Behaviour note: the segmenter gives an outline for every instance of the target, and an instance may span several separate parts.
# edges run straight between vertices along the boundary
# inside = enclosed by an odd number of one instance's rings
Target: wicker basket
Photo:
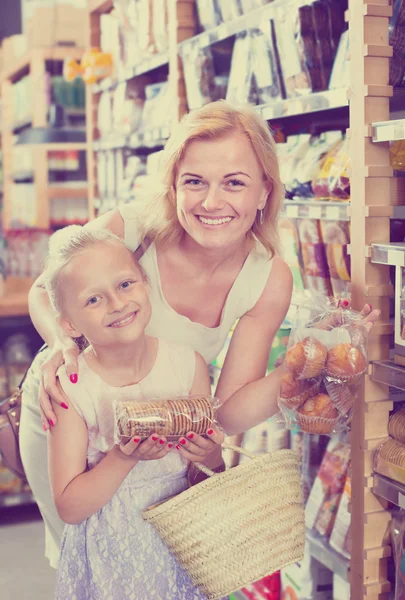
[[[152,525],[182,566],[188,572],[196,586],[211,600],[221,598],[290,564],[303,559],[305,535],[304,513],[298,457],[292,450],[281,450],[256,456],[235,446],[224,446],[247,456],[252,460],[219,474],[214,473],[202,465],[198,465],[210,478],[168,500],[147,509],[143,514],[143,518]]]

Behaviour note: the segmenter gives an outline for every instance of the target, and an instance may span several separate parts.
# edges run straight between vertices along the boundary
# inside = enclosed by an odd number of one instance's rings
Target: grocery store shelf
[[[30,504],[34,504],[35,502],[34,498],[31,492],[20,492],[22,493],[8,494],[0,494],[0,508],[18,506]]]
[[[373,123],[372,128],[372,141],[375,142],[394,141],[401,140],[405,140],[405,119],[400,119],[396,120]]]
[[[88,198],[88,190],[86,182],[80,182],[80,187],[76,185],[75,186],[76,182],[70,182],[65,185],[50,185],[48,188],[48,199],[69,199]]]
[[[306,538],[311,556],[335,574],[337,574],[345,580],[348,578],[349,566],[349,561],[344,557],[334,550],[326,543],[321,539],[312,534],[311,532],[307,531]]]
[[[7,69],[3,71],[0,81],[10,80],[14,82],[20,78],[29,70],[31,62],[34,58],[39,60],[62,61],[69,57],[73,59],[80,59],[84,52],[83,48],[56,46],[49,48],[35,48],[30,50]]]
[[[118,149],[124,148],[128,147],[128,137],[126,136],[118,135],[104,139],[95,140],[92,145],[94,151],[102,151]]]
[[[373,487],[372,489],[374,494],[392,503],[401,508],[405,508],[405,485],[399,483],[384,476],[375,473],[373,479]]]
[[[283,215],[288,218],[308,218],[337,221],[349,221],[350,218],[348,209],[350,205],[349,203],[332,202],[312,200],[301,200],[296,199],[292,200],[285,200]]]
[[[90,13],[99,13],[101,14],[110,12],[113,9],[114,5],[114,0],[89,0],[89,4],[88,9]]]
[[[22,129],[31,126],[32,122],[32,116],[28,116],[24,118],[13,122],[13,123],[10,129],[12,132],[17,133]]]
[[[135,134],[130,138],[129,145],[130,148],[135,149],[146,147],[153,148],[157,147],[164,146],[170,135],[170,127],[166,126],[162,127],[158,127],[148,131],[146,131],[142,134]]]
[[[390,243],[386,244],[371,244],[371,262],[378,264],[381,264],[401,267],[405,266],[405,243]]]
[[[405,368],[398,365],[391,361],[374,361],[372,364],[371,379],[378,383],[384,384],[402,391],[405,392]]]
[[[92,86],[93,93],[97,94],[108,90],[123,82],[127,81],[139,76],[150,72],[165,65],[168,65],[169,59],[168,53],[163,53],[161,54],[154,54],[143,59],[141,62],[134,66],[126,68],[122,78],[116,79],[109,77],[103,80],[99,83]]]
[[[264,21],[269,20],[273,17],[277,8],[283,4],[285,4],[285,0],[275,0],[272,4],[268,4],[241,16],[236,19],[221,24],[196,36],[187,39],[179,44],[179,52],[182,54],[188,54],[192,47],[197,45],[201,48],[205,48],[251,28],[261,27]]]
[[[256,106],[256,109],[264,120],[268,120],[277,119],[311,113],[340,108],[348,106],[347,89],[344,88],[336,90],[330,90],[309,94],[305,96],[283,100],[275,101],[271,103]]]

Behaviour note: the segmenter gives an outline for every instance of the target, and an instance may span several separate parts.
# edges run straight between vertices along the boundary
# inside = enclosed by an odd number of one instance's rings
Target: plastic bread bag
[[[219,426],[216,420],[217,411],[221,404],[217,398],[209,396],[195,396],[176,397],[160,400],[150,399],[145,401],[117,400],[114,404],[115,423],[114,432],[115,443],[119,444],[134,437],[145,439],[155,433],[160,436],[164,436],[169,440],[176,440],[192,431],[196,434],[203,435],[214,425]]]
[[[405,485],[405,445],[397,440],[390,438],[385,439],[374,452],[374,471],[393,480]]]
[[[281,84],[277,67],[275,53],[271,36],[270,27],[267,34],[261,29],[251,30],[252,68],[257,90],[259,104],[269,103],[275,100],[280,100],[282,97],[281,88]]]
[[[306,288],[312,292],[320,293],[328,296],[332,296],[332,289],[326,253],[326,247],[322,238],[319,219],[297,219],[297,228],[300,247],[299,252],[305,278]]]
[[[210,48],[201,48],[198,43],[192,42],[183,47],[182,52],[183,66],[188,106],[190,110],[197,109],[210,102],[216,100],[217,93],[216,89],[214,63]]]
[[[280,170],[280,176],[286,190],[286,197],[293,198],[296,191],[296,180],[294,176],[296,167],[301,158],[305,156],[309,149],[311,138],[310,134],[302,134],[289,136],[288,137],[285,144],[277,144],[277,151],[279,156]]]
[[[350,243],[350,238],[349,223],[345,221],[320,220],[321,235],[326,251],[326,256],[332,290],[335,297],[346,296],[350,293],[351,285],[351,270],[350,256],[348,253],[348,246]]]
[[[203,30],[208,30],[215,27],[221,23],[221,17],[217,2],[217,0],[197,0],[196,4],[199,22]]]
[[[403,600],[405,597],[405,510],[399,510],[393,513],[393,517],[390,526],[391,542],[394,562],[395,564],[395,593],[394,600]]]
[[[279,406],[288,429],[296,428],[307,433],[328,434],[344,431],[350,423],[360,379],[367,369],[366,344],[368,331],[360,314],[355,311],[341,307],[336,299],[326,297],[320,294],[313,294],[309,297],[300,299],[296,317],[290,336],[284,364],[286,369],[281,378],[279,401]]]
[[[242,10],[240,0],[217,0],[222,19],[224,22],[233,20],[237,18],[242,15]]]

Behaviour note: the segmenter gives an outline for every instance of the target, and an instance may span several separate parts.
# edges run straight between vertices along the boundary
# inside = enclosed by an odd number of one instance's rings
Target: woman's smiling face
[[[178,167],[176,182],[177,212],[179,221],[188,235],[204,248],[222,248],[231,247],[243,242],[257,217],[257,211],[265,206],[270,187],[265,183],[262,170],[250,142],[243,133],[237,131],[221,138],[193,141],[188,145],[183,158]]]

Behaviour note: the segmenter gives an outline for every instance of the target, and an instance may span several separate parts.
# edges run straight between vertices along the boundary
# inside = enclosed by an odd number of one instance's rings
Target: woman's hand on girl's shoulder
[[[78,358],[80,351],[77,345],[71,340],[66,342],[57,342],[50,350],[48,357],[41,366],[41,379],[39,389],[39,401],[41,414],[42,426],[45,431],[56,424],[57,418],[52,406],[52,402],[55,402],[63,408],[68,409],[69,402],[67,397],[58,383],[57,372],[60,366],[64,364],[67,375],[74,384],[78,381]]]
[[[173,447],[173,443],[167,441],[166,437],[158,436],[157,434],[153,434],[143,441],[138,437],[131,438],[127,443],[118,446],[119,450],[127,457],[139,461],[157,460],[165,457]]]

